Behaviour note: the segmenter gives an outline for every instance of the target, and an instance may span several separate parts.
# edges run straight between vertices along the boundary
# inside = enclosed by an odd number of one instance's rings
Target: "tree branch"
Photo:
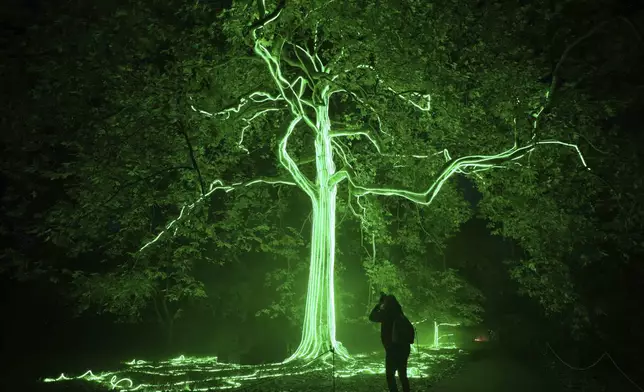
[[[189,105],[193,111],[203,114],[209,117],[224,116],[224,120],[229,119],[231,113],[239,113],[247,104],[252,103],[258,104],[257,106],[253,106],[253,108],[257,109],[251,116],[240,118],[247,124],[241,129],[240,138],[238,142],[238,147],[248,153],[250,152],[243,146],[245,131],[251,126],[251,122],[258,117],[266,113],[273,111],[278,111],[284,109],[272,104],[275,102],[284,100],[283,95],[272,96],[271,94],[260,91],[256,91],[240,99],[238,104],[229,107],[218,112],[212,113],[196,108],[192,105]],[[193,100],[191,96],[189,100]]]
[[[205,185],[198,165],[195,157],[193,148],[188,135],[186,131],[184,130],[182,126],[179,126],[178,132],[183,136],[189,150],[189,154],[193,167],[197,173],[201,191],[201,194],[204,195],[205,193]]]
[[[251,25],[250,28],[254,39],[256,39],[256,34],[257,30],[262,29],[266,25],[278,18],[282,11],[285,6],[286,0],[280,0],[275,10],[267,15],[265,13],[265,8],[262,12],[263,4],[263,0],[257,0],[258,11],[260,18]]]
[[[256,106],[259,110],[272,108],[279,109],[279,107],[271,106],[270,102],[276,102],[285,99],[281,94],[274,96],[269,93],[261,91],[254,91],[240,98],[236,104],[233,104],[217,112],[213,113],[198,109],[191,105],[191,109],[196,112],[203,114],[209,117],[224,116],[225,121],[230,118],[231,113],[239,113],[247,104],[254,103],[261,104],[265,106]],[[194,99],[189,96],[190,101]]]
[[[571,51],[574,47],[594,34],[607,24],[613,20],[609,20],[601,23],[597,25],[585,34],[575,40],[573,43],[566,47],[554,69],[552,73],[552,78],[550,87],[549,91],[551,96],[553,94],[556,86],[558,73],[563,63],[566,59]]]
[[[431,110],[431,95],[424,92],[419,91],[415,90],[408,90],[399,92],[394,89],[390,87],[385,88],[392,93],[397,97],[405,101],[419,110],[427,112]],[[356,69],[364,69],[372,71],[375,73],[376,79],[378,84],[382,83],[384,84],[382,80],[376,71],[374,67],[366,64],[361,64],[352,69],[348,69],[343,72],[346,73]],[[413,96],[421,98],[426,100],[425,104],[415,102],[405,96],[405,94],[409,94]]]
[[[179,170],[194,170],[194,168],[186,166],[177,166],[157,170],[148,175],[129,182],[121,186],[104,201],[95,208],[102,208],[110,202],[117,196],[121,193],[120,192],[127,188],[135,185],[139,183],[168,172]],[[94,208],[93,210],[89,210],[78,219],[80,219],[85,217],[96,210]]]
[[[342,131],[337,131],[333,132],[330,134],[331,138],[339,137],[354,136],[358,136],[362,135],[366,137],[375,147],[379,154],[381,152],[379,144],[368,132],[364,131],[352,131],[344,130]]]
[[[154,239],[144,244],[138,251],[141,251],[156,242],[165,234],[178,223],[190,215],[192,211],[197,205],[202,203],[208,197],[217,190],[222,190],[227,193],[241,187],[245,187],[256,184],[261,183],[276,185],[297,185],[296,183],[286,180],[275,178],[261,178],[243,182],[238,182],[230,185],[226,185],[220,180],[216,180],[211,183],[208,191],[191,204],[184,204],[181,208],[179,215],[173,220],[166,225],[164,230],[157,234]],[[174,232],[176,234],[177,227]]]
[[[623,16],[619,16],[600,23],[594,27],[585,34],[575,40],[573,43],[566,47],[552,73],[552,79],[550,87],[550,94],[551,96],[556,86],[558,73],[563,63],[566,59],[573,48],[596,33],[606,25],[614,21],[621,21],[625,23],[641,45],[642,45],[642,38],[639,32],[629,19]]]
[[[522,147],[515,146],[497,155],[473,155],[450,160],[445,166],[437,175],[427,190],[420,192],[414,192],[407,190],[384,188],[367,187],[356,184],[353,180],[349,172],[344,168],[331,178],[338,182],[346,178],[349,182],[355,196],[358,197],[368,195],[400,196],[418,204],[429,205],[438,193],[444,184],[453,174],[462,173],[467,169],[474,169],[474,172],[484,170],[502,167],[503,164],[520,159],[541,145],[554,144],[560,145],[574,149],[577,153],[583,166],[590,170],[577,146],[573,144],[554,140],[547,141],[538,141]]]
[[[313,199],[316,197],[316,194],[314,186],[310,180],[304,176],[296,163],[290,156],[287,150],[288,140],[297,125],[303,117],[299,116],[292,120],[287,129],[286,133],[279,144],[279,163],[288,170],[299,187]]]

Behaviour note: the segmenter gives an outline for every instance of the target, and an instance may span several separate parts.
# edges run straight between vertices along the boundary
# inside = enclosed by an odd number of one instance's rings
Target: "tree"
[[[246,5],[235,4],[225,13],[224,28],[233,47],[250,44],[255,55],[262,59],[270,74],[268,83],[242,97],[237,105],[213,113],[201,107],[193,109],[211,118],[223,117],[227,119],[234,115],[245,124],[240,132],[239,147],[247,151],[247,134],[258,129],[253,121],[270,113],[285,123],[282,136],[277,143],[279,163],[292,180],[277,178],[273,182],[296,185],[309,197],[312,207],[312,227],[309,284],[302,339],[299,347],[290,359],[317,357],[330,346],[343,356],[348,355],[336,339],[334,302],[335,222],[338,185],[347,181],[351,196],[359,200],[369,195],[398,196],[419,204],[429,205],[452,175],[458,173],[469,173],[499,167],[516,160],[542,146],[561,145],[579,151],[575,145],[551,139],[541,139],[537,133],[523,143],[517,137],[513,146],[494,154],[469,155],[454,159],[444,150],[447,163],[432,176],[425,191],[416,192],[398,188],[381,188],[364,185],[377,174],[355,171],[340,140],[367,139],[375,150],[381,153],[380,139],[406,137],[400,128],[388,130],[379,114],[385,106],[391,119],[409,115],[406,107],[382,101],[387,93],[420,112],[421,116],[414,120],[424,125],[422,113],[431,112],[431,96],[427,91],[389,86],[370,59],[379,55],[377,45],[363,45],[357,38],[367,30],[359,21],[355,27],[349,24],[341,28],[332,23],[344,23],[338,18],[327,24],[322,13],[335,11],[350,14],[361,9],[359,2],[347,2],[339,6],[327,1],[309,9],[310,2],[279,3],[272,9],[262,1],[258,1],[254,20],[248,29],[245,21],[252,20],[253,11]],[[314,148],[315,170],[311,179],[290,152],[292,138],[298,128],[303,128],[310,132],[308,139]],[[330,116],[330,108],[336,95],[350,99],[360,112],[344,114],[344,127],[339,129]],[[393,154],[381,154],[370,162],[372,169],[380,164],[391,165],[397,160],[413,158],[410,152],[400,154],[400,146],[408,147],[411,143],[398,142]],[[358,90],[359,79],[364,76],[372,85]],[[230,190],[234,187],[213,183],[209,191],[220,189]],[[250,180],[240,185],[245,186],[269,180]],[[543,106],[534,113],[534,125],[543,110]],[[364,207],[355,215],[367,220]],[[408,132],[420,126],[407,121]],[[335,157],[339,157],[343,167],[337,171]],[[378,106],[368,103],[368,98],[376,98]],[[544,103],[551,98],[546,91]],[[372,97],[366,90],[376,90]],[[259,120],[263,126],[267,120]]]
[[[223,250],[247,243],[243,234],[222,242],[221,234],[243,228],[239,220],[212,221],[195,212],[204,206],[214,212],[216,203],[230,207],[235,194],[255,202],[288,188],[303,190],[312,211],[308,288],[301,344],[290,359],[318,357],[332,347],[344,358],[348,355],[336,339],[334,278],[336,213],[339,192],[346,190],[346,207],[360,223],[367,237],[388,244],[387,223],[394,206],[376,196],[398,196],[406,213],[420,206],[449,204],[441,215],[428,223],[452,232],[467,216],[467,204],[452,179],[457,173],[485,184],[499,180],[485,171],[511,167],[508,183],[533,170],[525,161],[530,157],[550,163],[564,153],[575,158],[574,168],[584,168],[585,162],[575,143],[559,141],[565,130],[540,126],[556,92],[538,81],[542,66],[525,60],[522,48],[506,51],[494,46],[499,36],[484,36],[485,23],[476,21],[472,12],[452,2],[381,2],[379,7],[364,1],[315,1],[265,2],[236,3],[218,17],[227,43],[214,48],[207,47],[212,31],[205,27],[167,32],[179,36],[160,64],[135,70],[110,67],[109,79],[119,81],[108,96],[121,99],[114,114],[79,133],[86,138],[72,145],[75,156],[71,169],[79,180],[70,196],[76,205],[59,206],[48,213],[48,221],[62,237],[60,245],[86,251],[104,231],[98,224],[90,232],[83,226],[68,227],[64,224],[89,216],[100,222],[117,220],[123,228],[103,250],[114,261],[152,230],[155,234],[140,247],[142,256],[157,242],[173,234],[201,250],[210,240]],[[253,240],[272,232],[264,216],[251,216],[249,239]],[[164,216],[177,212],[164,227],[146,211],[156,205]],[[427,277],[432,282],[442,279],[460,289],[453,273],[443,271]],[[193,26],[204,20],[196,16],[205,7],[183,7]],[[132,183],[128,199],[110,197]],[[92,208],[99,196],[107,198],[98,209]],[[277,150],[277,164],[270,159],[270,149]],[[277,185],[279,189],[255,187],[261,183]],[[195,195],[193,200],[182,205],[186,193]],[[107,157],[101,153],[117,140]],[[410,264],[420,264],[423,258],[415,258]],[[422,29],[428,32],[414,42]],[[95,129],[109,131],[109,138]],[[135,83],[140,74],[147,76]]]
[[[79,302],[78,313],[94,308],[98,314],[107,313],[115,315],[123,322],[140,322],[145,312],[149,310],[151,304],[157,322],[164,332],[168,349],[173,345],[175,321],[180,318],[187,307],[207,298],[204,283],[196,279],[193,271],[200,261],[201,254],[189,245],[174,245],[172,253],[166,250],[153,252],[150,256],[131,265],[125,263],[125,268],[111,271],[71,271],[73,288],[70,296]]]
[[[640,171],[621,143],[633,143],[633,137],[614,123],[641,95],[634,86],[642,79],[632,68],[642,59],[642,41],[638,30],[616,2],[599,13],[591,7],[587,9],[577,2],[571,1],[564,4],[522,9],[519,14],[530,21],[523,33],[528,39],[543,42],[539,45],[550,49],[548,55],[551,71],[543,80],[557,93],[548,108],[543,133],[558,129],[569,129],[568,141],[589,145],[588,162],[593,171],[568,171],[565,157],[532,161],[531,168],[511,168],[503,173],[490,172],[477,185],[484,197],[479,206],[481,215],[489,220],[494,233],[511,240],[518,245],[516,257],[506,260],[513,279],[520,283],[519,291],[538,301],[548,315],[559,314],[575,315],[559,318],[579,335],[580,329],[591,326],[581,288],[590,282],[579,279],[590,265],[607,263],[617,267],[615,254],[609,255],[606,249],[614,249],[616,237],[627,238],[632,234],[611,235],[612,227],[605,222],[620,214],[615,210],[622,210],[620,199],[631,192],[632,181],[620,182],[617,167],[629,166],[628,173]],[[582,23],[570,16],[579,13],[586,15]],[[605,208],[615,211],[609,217],[601,211]],[[622,243],[619,247],[623,252],[629,247]],[[548,30],[546,37],[540,34]]]
[[[237,226],[243,221],[251,222],[249,211],[260,207],[252,193],[228,208],[225,217],[217,216],[219,224],[206,227],[193,219],[194,237],[183,235],[162,252],[133,253],[141,244],[141,239],[164,223],[168,207],[175,214],[181,195],[204,186],[200,167],[193,158],[191,124],[176,98],[189,83],[191,65],[203,61],[202,54],[186,43],[195,40],[210,42],[216,33],[206,27],[187,29],[185,34],[177,34],[186,26],[205,24],[195,18],[204,17],[212,20],[216,13],[193,12],[177,18],[176,9],[184,3],[152,2],[100,5],[69,2],[63,4],[47,3],[41,17],[17,42],[24,52],[14,53],[15,61],[6,64],[6,70],[18,83],[7,106],[13,115],[2,115],[3,124],[13,131],[2,134],[6,144],[2,174],[9,185],[3,199],[3,232],[14,238],[8,242],[2,267],[22,278],[45,277],[69,284],[71,296],[77,301],[79,311],[91,310],[112,313],[124,320],[139,320],[157,308],[156,317],[171,336],[176,313],[189,299],[202,300],[203,291],[192,270],[201,263],[219,263],[235,255],[231,248],[244,251],[259,245],[259,240],[273,241],[281,232],[273,230],[274,237],[262,235],[270,226],[259,213],[254,215],[261,224],[247,231]],[[228,156],[210,159],[209,169],[225,171],[239,162]],[[215,230],[219,241],[210,241]],[[183,183],[182,189],[167,185]],[[144,144],[146,153],[139,154]]]

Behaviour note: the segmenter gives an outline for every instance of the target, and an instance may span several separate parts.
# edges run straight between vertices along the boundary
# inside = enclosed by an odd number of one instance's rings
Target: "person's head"
[[[384,307],[389,311],[395,313],[402,313],[402,308],[400,304],[394,295],[387,295],[384,300]]]

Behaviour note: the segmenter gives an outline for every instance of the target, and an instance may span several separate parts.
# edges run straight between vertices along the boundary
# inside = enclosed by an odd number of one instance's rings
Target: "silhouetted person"
[[[372,322],[381,322],[381,340],[386,352],[385,364],[386,366],[386,376],[388,387],[390,392],[397,392],[395,376],[397,370],[402,386],[403,392],[409,392],[410,388],[407,373],[407,368],[410,351],[410,346],[414,340],[414,330],[412,325],[403,313],[401,305],[393,295],[388,295],[381,293],[380,301],[374,308],[369,317]]]

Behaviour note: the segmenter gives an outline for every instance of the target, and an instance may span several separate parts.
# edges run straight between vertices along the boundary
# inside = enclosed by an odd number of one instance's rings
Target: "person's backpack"
[[[415,330],[412,324],[407,317],[403,313],[395,319],[393,324],[392,341],[395,343],[409,344],[413,344],[415,339]]]

